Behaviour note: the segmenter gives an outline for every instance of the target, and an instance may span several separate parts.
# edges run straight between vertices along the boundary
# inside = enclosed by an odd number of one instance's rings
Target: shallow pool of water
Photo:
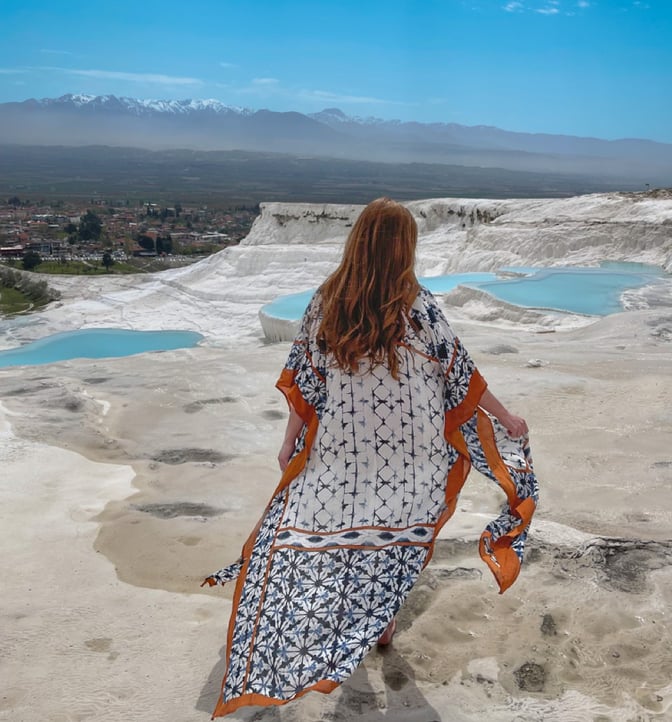
[[[482,290],[500,300],[523,307],[545,309],[587,315],[606,315],[624,310],[620,300],[624,291],[654,284],[670,277],[657,267],[634,262],[605,262],[598,267],[583,268],[575,267],[542,268],[536,267],[504,267],[496,273],[465,273],[419,278],[420,283],[435,293],[446,293],[461,285]],[[281,297],[261,308],[266,315],[283,320],[297,320],[301,317],[314,292],[313,289]]]
[[[61,333],[48,336],[20,347],[0,352],[0,367],[27,365],[41,365],[79,358],[99,358],[120,357],[155,351],[164,351],[196,346],[203,338],[201,334],[190,331],[141,331],[94,328]]]
[[[622,311],[621,296],[624,291],[649,285],[664,277],[663,272],[613,270],[609,268],[552,268],[550,269],[537,269],[535,273],[519,277],[464,284],[484,291],[505,302],[524,307],[555,310],[588,315],[606,315]],[[528,272],[532,269],[524,269]]]

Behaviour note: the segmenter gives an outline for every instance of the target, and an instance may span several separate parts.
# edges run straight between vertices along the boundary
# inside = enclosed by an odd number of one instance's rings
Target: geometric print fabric
[[[483,445],[482,425],[475,410],[485,385],[464,347],[453,333],[431,293],[422,289],[409,313],[406,332],[398,348],[400,364],[399,379],[393,379],[384,363],[371,368],[363,361],[357,374],[335,368],[318,344],[317,331],[321,318],[319,293],[311,300],[278,385],[306,423],[295,453],[303,465],[290,474],[290,465],[240,560],[208,577],[208,584],[222,584],[238,577],[227,647],[227,670],[215,716],[222,716],[246,704],[280,704],[310,689],[328,691],[352,674],[407,597],[430,553],[438,527],[450,516],[448,493],[457,471],[456,496],[471,464],[502,486],[501,471],[496,475]],[[538,491],[527,451],[518,443],[502,437],[502,428],[494,423],[492,441],[505,452],[507,500],[498,519],[488,525],[481,553],[496,574],[501,554],[498,547],[510,531],[514,535],[506,545],[521,559],[528,520],[522,524],[515,505],[526,496],[534,503]]]

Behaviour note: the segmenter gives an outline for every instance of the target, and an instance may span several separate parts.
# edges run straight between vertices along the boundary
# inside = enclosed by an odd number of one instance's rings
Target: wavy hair
[[[394,378],[398,378],[399,364],[397,345],[404,333],[406,316],[419,291],[419,286],[414,270],[417,235],[417,225],[411,213],[402,205],[388,198],[380,198],[369,203],[357,219],[347,239],[340,265],[320,287],[323,316],[318,332],[318,339],[341,369],[356,372],[362,359],[368,359],[371,368],[386,362]]]

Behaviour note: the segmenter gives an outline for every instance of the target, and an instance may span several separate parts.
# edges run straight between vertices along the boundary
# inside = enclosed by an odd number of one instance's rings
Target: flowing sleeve
[[[460,340],[454,334],[432,294],[423,289],[419,313],[424,313],[424,319],[417,318],[429,331],[428,353],[439,360],[446,379],[444,396],[446,440],[457,450],[459,459],[449,474],[446,497],[448,507],[453,510],[463,484],[472,466],[500,487],[506,497],[498,516],[488,524],[481,536],[479,548],[480,554],[493,573],[502,592],[512,585],[519,573],[530,523],[538,501],[538,484],[533,468],[528,438],[512,439],[498,421],[478,406],[487,385]]]
[[[299,331],[292,345],[288,358],[276,384],[277,388],[284,394],[290,406],[295,409],[304,421],[304,426],[297,440],[295,451],[265,512],[244,546],[242,554],[237,561],[215,572],[205,579],[202,585],[223,585],[238,578],[246,569],[251,555],[257,546],[263,547],[272,538],[285,506],[284,488],[304,464],[316,425],[326,403],[325,358],[317,343],[317,332],[321,318],[321,305],[319,292],[314,295],[303,316]]]
[[[325,355],[320,348],[317,339],[317,333],[321,320],[321,303],[319,291],[313,297],[304,313],[298,333],[292,344],[288,358],[275,385],[285,396],[289,404],[307,424],[315,413],[320,419],[326,403],[326,362]]]

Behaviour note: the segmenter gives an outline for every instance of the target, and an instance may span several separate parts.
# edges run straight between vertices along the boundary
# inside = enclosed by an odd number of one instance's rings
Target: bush
[[[36,305],[43,305],[60,298],[60,293],[54,289],[50,288],[45,280],[36,280],[27,274],[20,271],[3,266],[0,266],[0,286],[16,289],[22,293]]]
[[[22,261],[23,268],[28,271],[33,270],[38,264],[42,263],[42,259],[40,255],[34,251],[27,251],[24,255]]]

